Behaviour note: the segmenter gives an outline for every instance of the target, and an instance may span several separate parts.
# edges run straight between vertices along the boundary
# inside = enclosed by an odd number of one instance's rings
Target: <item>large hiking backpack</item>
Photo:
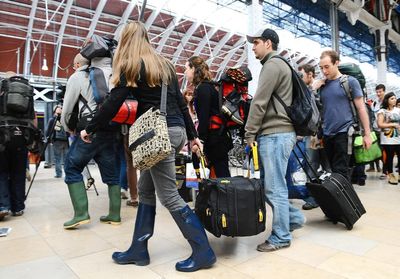
[[[4,79],[1,83],[1,89],[0,96],[2,100],[1,103],[0,114],[3,115],[12,116],[21,119],[34,119],[34,104],[33,95],[34,97],[33,89],[28,80],[19,76],[15,76],[8,79]]]
[[[358,113],[354,104],[353,96],[352,93],[352,89],[349,83],[348,79],[348,75],[344,74],[340,77],[340,83],[346,94],[349,100],[352,113],[353,117],[353,126],[356,133],[359,134],[362,132],[361,121],[360,121]],[[375,114],[372,109],[370,105],[367,103],[365,103],[366,110],[368,114],[369,118],[370,130],[372,131],[373,124],[375,121]]]
[[[17,76],[2,80],[0,84],[0,131],[1,143],[4,143],[10,140],[10,131],[16,127],[22,131],[22,134],[25,138],[27,145],[31,144],[34,140],[34,136],[37,130],[34,124],[35,113],[34,108],[33,88],[29,83],[27,79]]]
[[[241,67],[239,68],[229,68],[224,72],[219,81],[215,83],[218,93],[219,107],[220,115],[215,115],[211,117],[211,126],[214,128],[219,128],[221,127],[231,129],[236,129],[244,127],[245,123],[246,123],[251,101],[251,97],[248,93],[248,82],[252,80],[252,76],[250,70],[246,67]]]
[[[101,104],[103,102],[109,91],[109,80],[111,76],[112,70],[112,59],[115,50],[117,46],[117,41],[106,37],[102,37],[95,34],[91,38],[85,46],[84,46],[80,52],[80,54],[91,62],[88,68],[89,73],[89,77],[93,92],[94,97],[97,104]]]
[[[93,35],[89,42],[81,51],[81,55],[90,60],[90,65],[87,69],[91,88],[92,87],[94,99],[99,107],[102,104],[109,93],[110,84],[110,80],[112,73],[112,59],[117,45],[117,41],[106,37],[101,37],[97,35]],[[116,116],[112,120],[112,122],[123,124],[132,124],[136,118],[137,105],[137,101],[132,98],[128,98],[122,105]],[[87,105],[87,101],[82,98],[80,98],[86,108],[88,108],[92,115],[94,115],[95,111],[91,111]]]
[[[340,72],[344,75],[348,75],[352,76],[357,79],[360,85],[362,90],[364,90],[365,89],[366,81],[365,77],[360,68],[357,64],[353,63],[343,63],[338,66]]]
[[[293,100],[291,105],[287,106],[279,96],[274,92],[272,95],[284,108],[287,114],[291,120],[294,127],[295,131],[298,136],[308,136],[315,135],[318,129],[320,122],[320,115],[319,110],[317,106],[314,94],[311,93],[307,87],[307,86],[302,79],[293,68],[283,57],[277,55],[272,58],[278,58],[285,62],[290,68],[292,73],[293,95]],[[276,112],[276,108],[274,102],[273,104]]]

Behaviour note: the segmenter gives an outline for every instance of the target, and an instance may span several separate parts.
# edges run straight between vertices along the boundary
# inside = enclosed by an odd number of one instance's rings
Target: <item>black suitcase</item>
[[[321,183],[306,183],[307,188],[320,206],[325,215],[333,222],[335,223],[339,222],[344,223],[347,229],[352,230],[353,226],[366,211],[358,196],[350,182],[343,176],[337,173],[333,173]]]
[[[349,180],[340,174],[336,173],[333,173],[321,182],[318,178],[315,182],[306,183],[306,187],[315,199],[326,216],[335,224],[338,222],[344,223],[347,229],[352,230],[353,226],[366,211],[362,203]],[[303,153],[304,160],[317,178],[318,176],[316,172],[308,161],[306,156]],[[299,159],[299,161],[310,180],[311,178],[302,164]],[[296,157],[298,159],[297,154]]]
[[[259,179],[251,179],[240,176],[236,177],[209,179],[204,179],[199,185],[199,192],[196,199],[195,212],[203,224],[205,229],[217,237],[222,235],[234,237],[237,236],[251,236],[259,234],[265,230],[265,216],[266,212],[265,208],[264,187]]]

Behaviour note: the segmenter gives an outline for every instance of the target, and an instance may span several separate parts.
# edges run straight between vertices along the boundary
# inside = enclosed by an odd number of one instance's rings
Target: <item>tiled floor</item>
[[[223,238],[208,237],[218,257],[218,262],[213,268],[189,274],[176,272],[174,268],[175,262],[190,255],[190,247],[179,231],[168,212],[159,205],[157,211],[155,234],[149,243],[151,265],[144,267],[129,265],[122,266],[113,263],[111,256],[112,252],[125,249],[130,245],[136,209],[126,206],[123,202],[122,211],[123,223],[119,226],[101,224],[98,219],[108,208],[107,190],[105,185],[101,183],[97,168],[91,167],[100,196],[97,196],[92,188],[88,192],[92,222],[81,227],[77,230],[67,231],[62,228],[62,224],[72,216],[72,210],[67,188],[62,180],[53,178],[54,169],[40,169],[28,199],[25,214],[21,217],[9,217],[0,223],[0,227],[11,227],[12,231],[9,236],[0,238],[0,278],[41,278],[141,278],[230,278],[313,278],[400,278],[400,186],[394,186],[378,179],[378,173],[369,174],[366,187],[355,186],[368,212],[361,218],[352,231],[348,231],[341,225],[334,225],[326,221],[320,209],[304,212],[308,221],[304,228],[294,232],[294,239],[290,248],[270,253],[259,253],[254,248],[265,239],[267,232],[254,237],[240,238]],[[295,201],[297,206],[301,206],[302,201]]]

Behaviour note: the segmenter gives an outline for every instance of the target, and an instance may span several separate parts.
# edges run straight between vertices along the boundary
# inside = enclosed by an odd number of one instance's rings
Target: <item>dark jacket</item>
[[[160,109],[161,93],[161,86],[149,87],[145,79],[145,74],[141,74],[142,79],[137,82],[138,87],[117,87],[111,90],[110,94],[100,108],[86,128],[88,134],[94,133],[97,129],[100,123],[107,123],[113,118],[126,98],[131,95],[138,100],[138,104],[137,117],[139,117],[150,108]],[[175,74],[173,80],[168,84],[167,95],[167,123],[169,127],[174,126],[181,126],[186,128],[188,139],[191,140],[198,136],[189,113],[189,111],[179,87],[179,83]],[[143,69],[140,73],[144,73]]]
[[[197,130],[199,134],[199,138],[205,142],[208,137],[209,133],[210,121],[210,117],[214,115],[219,115],[219,108],[218,93],[214,86],[211,82],[206,82],[206,81],[199,84],[196,88],[194,92],[194,104],[196,112],[198,119],[198,126]]]

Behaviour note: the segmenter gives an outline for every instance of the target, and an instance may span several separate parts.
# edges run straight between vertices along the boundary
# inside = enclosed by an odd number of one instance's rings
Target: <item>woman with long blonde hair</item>
[[[189,272],[212,266],[216,261],[215,254],[210,246],[202,224],[197,217],[180,196],[176,187],[175,164],[175,155],[184,146],[187,136],[193,146],[202,147],[180,90],[175,70],[172,64],[156,53],[149,41],[147,33],[143,24],[139,22],[129,22],[122,31],[120,41],[113,62],[113,75],[112,82],[115,86],[108,97],[85,130],[81,131],[81,137],[85,142],[90,142],[90,137],[102,123],[108,123],[118,111],[121,105],[128,95],[132,94],[138,101],[137,118],[151,108],[160,108],[161,86],[163,82],[168,84],[167,95],[167,122],[170,140],[173,150],[169,156],[149,169],[142,171],[138,182],[139,196],[139,203],[132,243],[127,251],[113,253],[112,258],[119,264],[149,265],[150,260],[147,247],[147,240],[153,235],[156,207],[156,193],[162,205],[168,209],[183,235],[188,240],[193,252],[189,258],[176,264],[176,269],[180,271]]]

